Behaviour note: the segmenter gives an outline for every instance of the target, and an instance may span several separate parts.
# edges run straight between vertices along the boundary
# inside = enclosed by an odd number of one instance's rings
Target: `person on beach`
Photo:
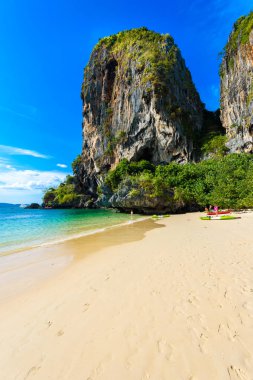
[[[218,206],[216,204],[214,207],[214,211],[216,214],[217,216],[218,214]]]

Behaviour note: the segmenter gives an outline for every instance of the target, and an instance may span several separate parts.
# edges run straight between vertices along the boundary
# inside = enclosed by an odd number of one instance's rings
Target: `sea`
[[[98,232],[117,225],[128,223],[141,218],[141,215],[132,215],[117,212],[110,210],[99,209],[95,210],[81,209],[25,209],[20,205],[0,204],[0,255],[3,255],[19,251],[38,246],[52,244],[66,240]]]

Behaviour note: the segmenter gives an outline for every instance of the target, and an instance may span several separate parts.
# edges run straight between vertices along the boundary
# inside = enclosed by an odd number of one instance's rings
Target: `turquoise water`
[[[109,210],[36,210],[24,209],[14,205],[0,205],[0,254],[2,254],[48,243],[66,240],[72,237],[80,236],[115,225],[124,223],[130,220],[130,215],[119,213]],[[141,216],[135,215],[133,217],[135,220]]]

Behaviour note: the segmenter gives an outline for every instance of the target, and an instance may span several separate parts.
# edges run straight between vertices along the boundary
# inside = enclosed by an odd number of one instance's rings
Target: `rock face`
[[[228,141],[227,145],[231,152],[240,152],[253,153],[253,11],[246,17],[241,17],[235,24],[226,47],[225,52],[220,71],[221,79],[221,121],[226,130]]]
[[[124,181],[123,187],[122,184],[116,193],[115,192],[109,201],[111,206],[125,212],[133,211],[139,213],[143,214],[166,213],[176,212],[179,206],[168,201],[169,198],[173,198],[172,190],[168,189],[166,194],[162,197],[149,197],[145,189],[139,189],[137,194],[133,194],[133,185],[130,178]]]
[[[81,95],[83,102],[83,146],[79,171],[79,180],[83,187],[83,191],[92,195],[96,194],[97,185],[101,182],[103,175],[123,158],[134,161],[145,159],[155,163],[167,163],[174,160],[182,163],[194,160],[195,156],[194,143],[195,139],[202,127],[203,117],[203,105],[193,83],[192,79],[179,50],[170,34],[162,35],[152,32],[145,28],[141,28],[123,32],[100,40],[92,52],[89,63],[85,69]]]
[[[161,214],[183,212],[187,209],[189,211],[198,211],[200,208],[188,207],[186,209],[184,202],[174,199],[174,191],[168,187],[163,193],[158,196],[150,196],[150,193],[148,189],[137,187],[137,189],[130,178],[126,178],[120,185],[117,191],[110,198],[108,203],[110,207],[116,208],[121,211],[126,212],[134,211],[134,213],[147,214],[145,215],[157,214],[155,213]],[[106,205],[102,203],[103,207]]]
[[[41,209],[41,206],[37,203],[31,203],[31,204],[25,207],[25,209]]]

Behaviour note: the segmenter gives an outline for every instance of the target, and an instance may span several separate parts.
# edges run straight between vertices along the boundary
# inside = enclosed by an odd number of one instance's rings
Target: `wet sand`
[[[5,263],[0,274],[0,279],[6,286],[0,290],[0,379],[11,380],[27,379],[70,380],[142,380],[146,379],[159,380],[253,379],[253,213],[243,213],[241,219],[226,221],[201,221],[198,213],[174,216],[157,222],[150,220],[121,227],[95,235],[40,249],[32,256],[31,251],[26,253],[29,260],[20,258],[19,263]]]

